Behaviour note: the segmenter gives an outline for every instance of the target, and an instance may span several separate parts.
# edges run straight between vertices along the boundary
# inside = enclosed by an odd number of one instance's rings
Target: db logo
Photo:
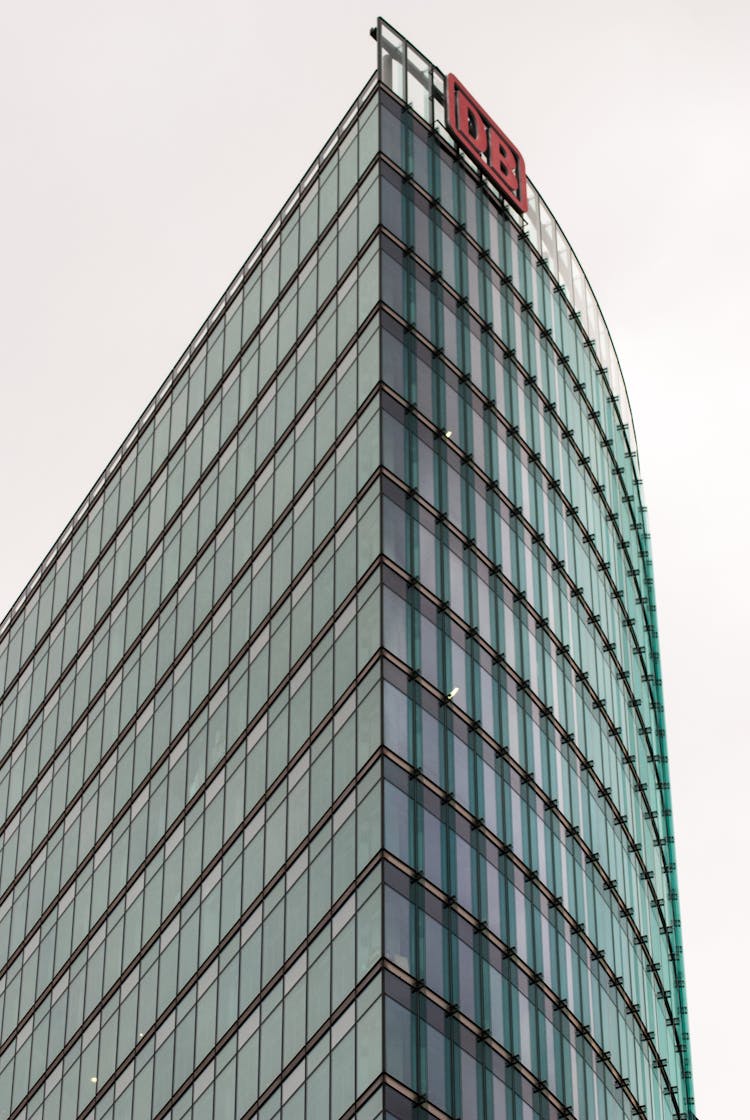
[[[447,80],[447,120],[449,129],[463,149],[468,152],[516,209],[523,214],[528,209],[525,167],[522,155],[502,131],[470,95],[452,73]]]

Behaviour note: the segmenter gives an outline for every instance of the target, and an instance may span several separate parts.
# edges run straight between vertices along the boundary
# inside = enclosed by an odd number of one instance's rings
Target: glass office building
[[[521,216],[446,127],[446,78],[381,20],[377,70],[0,627],[0,1116],[29,1120],[164,1118],[501,1118],[511,1120],[689,1120],[693,1105],[653,584],[632,422],[616,356],[594,296],[570,246],[533,186]]]

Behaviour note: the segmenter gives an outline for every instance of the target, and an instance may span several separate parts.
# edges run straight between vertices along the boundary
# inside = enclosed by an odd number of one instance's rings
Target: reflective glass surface
[[[380,77],[390,91],[381,101],[381,200],[382,370],[389,393],[383,407],[383,550],[389,562],[383,593],[384,643],[389,654],[384,700],[386,850],[395,857],[386,872],[384,947],[390,971],[386,984],[386,1069],[415,1095],[451,1116],[692,1117],[693,1102],[652,572],[633,432],[616,374],[602,360],[603,319],[564,237],[543,206],[520,220],[442,129],[443,78],[422,65],[431,105],[410,97],[394,63],[409,67],[410,49],[392,28],[380,26]]]
[[[456,150],[444,129],[443,75],[381,20],[379,81],[370,81],[0,628],[0,1117],[39,1120],[212,1117],[359,1120],[433,1116],[676,1120],[692,1116],[688,1039],[652,574],[632,426],[602,348],[609,336],[581,269],[538,197],[526,227]]]
[[[380,630],[380,389],[378,104],[371,82],[145,415],[2,628],[0,716],[0,1115],[34,1118],[343,1115],[380,1074],[382,919],[382,803]]]

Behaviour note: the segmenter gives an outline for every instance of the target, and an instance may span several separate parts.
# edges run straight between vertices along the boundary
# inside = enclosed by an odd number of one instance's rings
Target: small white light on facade
[[[459,693],[460,689],[457,685],[448,693],[447,700],[451,700]]]
[[[452,435],[452,430],[446,430],[444,434],[446,439],[450,439]]]
[[[92,1076],[89,1081],[93,1084],[97,1084],[97,1080],[98,1080],[96,1076]]]

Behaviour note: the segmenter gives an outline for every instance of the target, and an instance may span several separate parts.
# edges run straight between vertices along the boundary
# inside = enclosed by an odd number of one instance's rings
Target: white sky
[[[381,13],[445,71],[454,71],[524,152],[527,167],[573,244],[604,309],[625,372],[636,421],[655,557],[698,1115],[701,1120],[737,1116],[748,1029],[747,794],[750,772],[741,697],[746,696],[748,603],[743,574],[748,554],[747,421],[750,392],[746,375],[748,152],[750,8],[741,2],[680,0],[529,0],[522,4],[403,0],[380,10],[349,0],[301,4],[133,0],[127,5],[39,0],[6,7],[0,17],[0,397],[0,618],[4,615],[252,247],[375,67],[375,47],[367,31]]]

